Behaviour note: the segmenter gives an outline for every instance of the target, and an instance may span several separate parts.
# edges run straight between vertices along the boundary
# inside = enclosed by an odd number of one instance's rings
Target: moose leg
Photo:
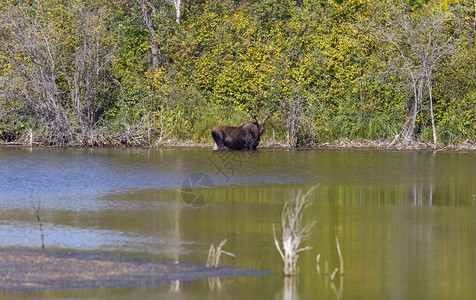
[[[214,143],[213,150],[222,150],[224,147],[224,140],[219,133],[213,130],[212,131],[212,136],[214,140]]]

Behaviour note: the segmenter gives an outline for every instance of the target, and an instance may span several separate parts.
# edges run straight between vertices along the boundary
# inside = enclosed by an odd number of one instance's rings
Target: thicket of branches
[[[248,121],[248,112],[263,113],[276,109],[275,116],[267,128],[274,138],[293,147],[338,140],[368,139],[408,144],[418,140],[433,143],[474,143],[476,139],[476,4],[473,0],[413,0],[387,1],[347,0],[250,0],[150,1],[6,0],[0,9],[0,141],[62,145],[156,145],[169,141],[211,142],[210,129],[219,123],[237,125]]]
[[[109,96],[109,90],[114,86],[110,84],[111,61],[114,55],[114,44],[108,36],[111,30],[107,28],[106,11],[100,7],[90,9],[79,2],[76,2],[59,13],[67,19],[66,24],[59,24],[39,4],[35,7],[23,4],[13,5],[2,14],[2,48],[4,60],[2,62],[1,95],[3,115],[14,114],[14,118],[22,119],[21,126],[29,128],[30,133],[35,132],[35,138],[42,142],[63,145],[71,143],[81,143],[85,145],[94,145],[100,143],[101,138],[99,128]]]

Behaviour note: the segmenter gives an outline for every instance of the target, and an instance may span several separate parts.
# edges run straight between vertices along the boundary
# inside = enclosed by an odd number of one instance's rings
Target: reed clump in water
[[[227,241],[227,239],[225,239],[221,241],[219,245],[215,247],[213,243],[209,250],[206,266],[208,268],[215,268],[219,266],[219,262],[220,260],[221,254],[225,254],[233,257],[237,257],[233,253],[223,250],[222,249],[222,248]]]
[[[312,202],[308,197],[310,193],[314,190],[315,186],[306,193],[304,195],[300,189],[297,196],[284,204],[281,217],[282,235],[282,246],[278,241],[274,224],[273,225],[273,234],[276,247],[282,258],[284,263],[283,271],[285,276],[293,276],[298,274],[297,262],[299,257],[300,252],[311,249],[313,247],[306,247],[300,248],[301,243],[305,241],[310,234],[315,223],[315,221],[304,221],[304,216],[305,212]]]

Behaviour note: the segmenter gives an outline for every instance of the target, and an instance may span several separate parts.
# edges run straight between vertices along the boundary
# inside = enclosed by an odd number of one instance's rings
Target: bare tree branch
[[[163,60],[163,54],[162,56],[157,42],[155,39],[155,31],[151,14],[148,1],[144,0],[137,0],[142,12],[143,19],[149,33],[150,45],[151,45],[152,65],[154,71],[158,71],[160,65]]]
[[[435,4],[430,3],[417,14],[411,12],[406,9],[403,2],[396,4],[392,2],[388,8],[388,17],[386,22],[375,29],[378,39],[384,40],[394,49],[394,54],[389,52],[388,63],[388,71],[400,73],[409,79],[413,97],[408,108],[406,121],[403,130],[402,136],[397,136],[394,142],[398,139],[406,143],[413,141],[417,116],[422,109],[425,99],[429,97],[429,112],[433,134],[433,143],[436,144],[437,138],[435,127],[433,107],[433,100],[431,92],[433,75],[440,61],[451,53],[452,45],[452,37],[445,32],[445,23],[451,20],[451,16],[455,7],[445,12],[441,8],[430,6]]]

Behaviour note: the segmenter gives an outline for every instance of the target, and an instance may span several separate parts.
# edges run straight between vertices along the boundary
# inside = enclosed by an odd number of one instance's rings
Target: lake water
[[[205,263],[210,245],[228,239],[223,248],[237,257],[222,256],[221,264],[270,271],[270,275],[238,277],[177,282],[165,282],[153,288],[132,288],[0,293],[0,299],[22,298],[75,299],[85,298],[98,299],[157,299],[389,299],[476,299],[476,153],[295,150],[262,150],[254,152],[236,152],[203,150],[58,149],[0,148],[0,247],[11,249],[41,249],[39,228],[32,207],[40,205],[40,213],[43,223],[46,249],[66,251],[105,253],[137,260],[179,263]],[[291,279],[282,276],[282,261],[273,241],[273,223],[280,233],[283,203],[319,184],[308,197],[313,202],[306,212],[305,221],[316,220],[312,233],[302,246],[312,246],[311,250],[301,252],[298,263],[300,270],[299,275]],[[335,240],[338,236],[344,262],[345,275],[330,281],[330,274],[339,264]],[[316,262],[316,254],[320,254],[319,274]],[[328,275],[322,275],[327,261]]]

